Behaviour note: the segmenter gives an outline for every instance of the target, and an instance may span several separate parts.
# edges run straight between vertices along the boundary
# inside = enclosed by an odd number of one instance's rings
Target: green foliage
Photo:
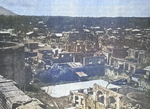
[[[32,92],[37,92],[41,89],[40,88],[34,85],[30,85],[26,90]]]
[[[75,30],[80,31],[83,29],[83,25],[86,25],[87,27],[96,26],[100,26],[102,30],[103,29],[106,28],[110,28],[114,29],[119,27],[124,28],[134,28],[138,27],[145,28],[149,28],[150,26],[150,18],[146,18],[122,17],[111,18],[109,17],[99,17],[101,18],[95,17],[97,18],[91,17],[75,17],[57,16],[20,16],[18,15],[14,16],[10,16],[0,15],[0,29],[6,29],[11,28],[15,29],[15,32],[21,31],[23,33],[29,32],[29,31],[33,30],[34,27],[41,27],[38,24],[39,21],[43,21],[47,26],[52,31],[56,32],[69,31],[73,29],[77,29]],[[106,44],[108,43],[110,42],[106,42]]]
[[[15,29],[15,32],[22,31],[22,32],[26,32],[30,31],[35,27],[36,27],[39,21],[45,18],[34,16],[10,16],[0,15],[0,28],[2,29],[6,29],[11,28]]]

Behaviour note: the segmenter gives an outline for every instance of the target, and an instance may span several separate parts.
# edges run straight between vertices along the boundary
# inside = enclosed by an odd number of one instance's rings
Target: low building
[[[29,32],[28,33],[27,31],[26,36],[30,38],[34,37],[34,32],[32,31]]]
[[[0,41],[10,41],[11,40],[11,36],[9,31],[0,31]]]

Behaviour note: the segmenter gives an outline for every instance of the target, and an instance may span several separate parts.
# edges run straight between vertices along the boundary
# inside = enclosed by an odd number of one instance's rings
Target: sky
[[[0,6],[1,6],[19,15],[27,15],[46,16],[63,16],[82,17],[150,17],[150,0],[0,0]]]

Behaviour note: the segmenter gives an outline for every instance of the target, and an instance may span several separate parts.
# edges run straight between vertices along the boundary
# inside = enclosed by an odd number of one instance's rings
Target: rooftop
[[[70,63],[66,63],[72,68],[79,68],[84,66],[80,63],[78,62],[77,62],[68,62]]]
[[[83,72],[76,72],[76,74],[80,77],[84,77],[89,76]]]
[[[0,31],[0,34],[10,34],[10,32],[8,31]]]
[[[54,34],[58,37],[62,37],[62,33],[56,33]]]
[[[30,35],[33,34],[33,31],[29,31],[31,32],[26,33],[26,35]]]
[[[121,87],[111,84],[108,85],[108,82],[103,80],[91,80],[93,81],[80,82],[74,83],[64,84],[52,86],[41,87],[42,91],[43,90],[52,97],[59,98],[59,97],[68,96],[70,93],[70,91],[81,89],[83,89],[92,88],[95,83],[98,85],[103,86],[101,87],[106,87],[106,85],[108,89],[115,88],[121,88]]]

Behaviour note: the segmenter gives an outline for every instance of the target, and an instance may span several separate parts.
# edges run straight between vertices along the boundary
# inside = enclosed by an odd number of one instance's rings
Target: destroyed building
[[[93,88],[83,89],[75,90],[70,92],[70,95],[69,100],[72,102],[73,106],[77,107],[79,109],[109,109],[107,108],[115,109],[119,109],[123,108],[124,101],[123,100],[124,95],[123,97],[123,95],[113,91],[110,89],[105,88],[100,86],[101,85],[94,84]]]
[[[70,91],[69,100],[72,106],[72,108],[83,109],[149,109],[149,105],[147,101],[144,104],[143,101],[142,96],[146,98],[147,99],[149,99],[144,93],[134,89],[127,87],[117,87],[114,85],[107,84],[105,85],[107,86],[103,85],[102,86],[96,83],[93,87],[85,88],[81,88],[76,90],[72,90]],[[139,98],[141,99],[138,99]]]
[[[84,54],[79,52],[61,52],[63,53],[59,53],[59,55],[58,59],[53,59],[53,63],[59,63],[72,62],[78,62],[83,63],[83,60]]]
[[[135,71],[139,66],[140,68],[142,64],[147,63],[148,60],[150,56],[149,55],[146,51],[142,50],[131,49],[127,48],[123,48],[124,50],[125,51],[120,50],[120,48],[118,49],[114,49],[110,52],[112,52],[109,58],[109,65],[113,65],[111,66],[118,68],[116,69],[121,69],[126,70],[130,72],[135,72]]]
[[[134,49],[130,49],[126,52],[128,52],[128,57],[127,58],[131,59],[136,60],[138,64],[142,64],[147,62],[148,61],[148,57],[149,59],[150,57],[149,53],[143,50]]]
[[[66,47],[66,51],[71,52],[77,52],[90,53],[96,51],[97,47],[96,48],[96,43],[94,41],[84,40],[86,41],[80,40],[76,40],[76,41],[68,43]]]

